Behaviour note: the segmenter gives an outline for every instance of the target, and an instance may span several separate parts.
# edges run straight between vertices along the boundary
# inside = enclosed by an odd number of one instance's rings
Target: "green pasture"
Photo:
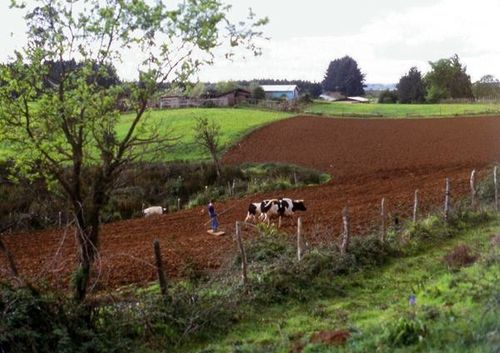
[[[499,310],[498,295],[500,288],[500,269],[498,265],[498,250],[490,245],[492,234],[500,234],[500,218],[488,225],[464,232],[456,237],[412,256],[397,259],[383,267],[331,279],[337,289],[335,297],[282,304],[254,312],[250,317],[235,325],[228,334],[214,338],[211,343],[191,347],[190,352],[246,352],[250,353],[277,352],[283,353],[292,352],[312,353],[345,352],[490,352],[493,347],[500,347],[500,321],[497,315]],[[473,266],[455,270],[448,269],[442,258],[456,246],[466,244],[481,256]],[[352,335],[345,345],[336,346],[310,342],[314,332],[345,330]],[[412,325],[422,325],[423,330],[416,343],[401,345],[389,343],[397,336],[416,334]],[[410,307],[408,300],[410,294],[416,294],[416,305]]]
[[[189,109],[156,110],[148,112],[147,121],[148,124],[154,124],[164,134],[169,134],[174,140],[173,145],[169,150],[165,152],[162,159],[167,161],[178,160],[197,160],[209,158],[207,153],[194,143],[193,128],[197,117],[212,119],[221,126],[221,145],[226,148],[232,144],[250,131],[265,124],[289,117],[290,113],[257,110],[253,109],[217,108],[194,108]],[[118,136],[123,136],[133,117],[133,114],[125,114],[117,127]]]
[[[363,104],[339,102],[314,102],[305,109],[306,113],[318,114],[332,116],[353,116],[366,117],[370,116],[385,117],[441,117],[472,115],[489,114],[500,114],[500,102],[496,103],[442,104],[385,104],[371,103]]]

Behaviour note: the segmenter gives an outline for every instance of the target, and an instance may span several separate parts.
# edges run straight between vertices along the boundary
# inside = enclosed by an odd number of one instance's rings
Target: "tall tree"
[[[322,85],[325,91],[335,91],[339,92],[345,96],[353,96],[364,95],[364,85],[365,77],[361,72],[356,61],[352,57],[346,56],[340,59],[336,59],[330,63],[325,75]]]
[[[473,85],[473,92],[475,97],[479,99],[496,99],[500,98],[500,81],[492,75],[484,75],[480,80],[476,81]]]
[[[470,77],[466,72],[466,66],[461,65],[459,58],[455,53],[454,57],[441,59],[435,62],[429,62],[431,70],[425,77],[425,81],[427,89],[427,94],[426,99],[430,102],[436,102],[442,99],[452,98],[453,99],[465,98],[469,99],[473,98],[472,87]]]
[[[397,90],[400,103],[423,103],[425,100],[425,86],[420,72],[416,67],[412,67],[407,74],[401,77],[397,86]]]
[[[187,0],[172,8],[166,1],[128,0],[35,0],[28,6],[13,0],[12,6],[25,9],[28,28],[28,45],[20,52],[15,52],[15,62],[0,67],[0,80],[4,83],[0,88],[0,141],[8,140],[16,166],[25,171],[34,170],[45,177],[48,182],[60,185],[69,201],[75,220],[78,249],[77,266],[74,277],[74,296],[77,301],[83,301],[87,293],[92,267],[98,254],[100,217],[102,208],[108,201],[116,180],[127,164],[161,151],[172,141],[154,124],[147,121],[148,100],[155,95],[156,87],[167,82],[188,80],[201,66],[213,62],[213,50],[228,39],[227,56],[233,55],[235,46],[241,46],[257,54],[261,51],[252,40],[262,34],[255,29],[267,22],[251,13],[246,21],[232,24],[227,18],[229,7],[216,0]],[[124,121],[116,110],[124,88],[116,85],[104,86],[98,84],[98,78],[108,75],[106,68],[126,58],[127,53],[140,58],[138,81],[129,85],[128,105],[132,110],[132,117]],[[57,76],[50,87],[44,86],[49,74],[47,61],[58,64]],[[75,60],[82,64],[77,71],[69,64]],[[119,134],[116,129],[119,121],[123,125]]]

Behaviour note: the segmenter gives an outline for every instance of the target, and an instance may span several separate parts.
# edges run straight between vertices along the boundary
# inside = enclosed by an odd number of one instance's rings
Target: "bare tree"
[[[220,148],[220,125],[213,120],[209,121],[208,118],[196,117],[196,124],[194,128],[195,136],[195,143],[203,148],[210,154],[216,169],[217,176],[220,177],[221,175],[221,168],[219,159],[218,155]]]

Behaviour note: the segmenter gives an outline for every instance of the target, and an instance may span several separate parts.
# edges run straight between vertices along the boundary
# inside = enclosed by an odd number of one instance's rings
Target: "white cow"
[[[166,213],[167,209],[161,206],[152,206],[145,209],[143,209],[143,213],[144,217],[148,217],[154,215],[160,215],[164,213]]]

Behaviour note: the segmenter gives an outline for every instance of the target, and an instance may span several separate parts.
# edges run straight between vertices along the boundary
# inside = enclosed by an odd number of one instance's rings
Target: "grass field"
[[[171,131],[171,136],[178,138],[173,147],[164,154],[164,160],[168,161],[175,160],[198,160],[208,158],[208,154],[194,143],[193,132],[193,128],[195,125],[195,118],[199,117],[212,119],[221,126],[221,144],[225,147],[229,146],[248,132],[262,125],[291,116],[289,113],[266,111],[251,109],[217,108],[204,109],[200,108],[187,109],[157,110],[149,112],[148,121],[157,125],[160,130],[164,132]],[[122,137],[130,121],[134,116],[130,114],[126,114],[117,128],[118,134]]]
[[[310,113],[335,116],[357,116],[402,117],[430,117],[485,114],[500,114],[500,103],[493,104],[411,104],[378,104],[374,103],[364,104],[357,104],[337,102],[338,103],[316,102],[306,108],[306,112]]]
[[[500,219],[498,218],[489,225],[465,232],[451,239],[412,256],[397,259],[384,267],[332,279],[338,292],[334,297],[312,300],[302,303],[288,303],[260,310],[247,319],[233,327],[230,333],[223,337],[216,337],[211,344],[204,345],[203,352],[283,352],[323,353],[332,352],[487,352],[500,345],[498,310],[498,298],[500,270],[493,259],[498,258],[498,250],[490,245],[491,235],[500,233]],[[473,266],[451,271],[443,262],[443,256],[460,244],[466,244],[482,256]],[[342,330],[350,332],[351,336],[345,346],[335,346],[311,342],[310,339],[314,332]],[[411,344],[394,345],[392,340],[397,336],[401,339],[415,337],[417,331],[421,337]],[[416,297],[416,305],[409,307],[408,296],[413,293]],[[202,347],[192,347],[192,352],[199,352]]]

